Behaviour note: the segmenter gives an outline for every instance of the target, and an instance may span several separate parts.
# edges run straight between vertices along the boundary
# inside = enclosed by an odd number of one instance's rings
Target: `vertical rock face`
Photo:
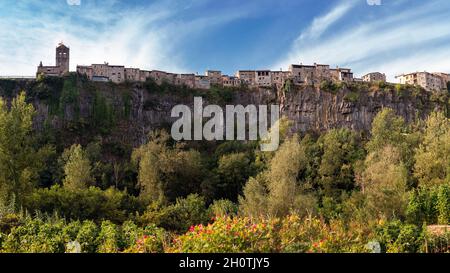
[[[232,99],[226,104],[239,105],[265,105],[278,104],[281,108],[281,115],[289,118],[293,123],[293,131],[324,131],[336,128],[348,128],[354,130],[369,131],[375,115],[383,108],[391,108],[409,123],[425,118],[432,110],[446,110],[447,106],[445,103],[433,102],[428,93],[423,93],[419,96],[399,96],[393,91],[386,92],[384,91],[378,92],[362,91],[356,94],[348,90],[341,90],[335,94],[313,88],[303,88],[286,93],[279,90],[262,89],[247,91],[235,92]],[[183,98],[168,94],[162,95],[155,95],[136,88],[133,92],[133,113],[129,120],[140,128],[140,133],[147,132],[166,124],[172,124],[175,119],[171,117],[171,109],[178,104],[186,104],[193,110],[193,96],[183,97]],[[205,106],[210,103],[204,98]],[[354,95],[352,100],[349,94]]]
[[[49,122],[56,128],[65,128],[69,123],[79,123],[75,126],[69,126],[72,133],[77,133],[78,128],[90,127],[93,135],[97,133],[98,125],[93,122],[95,114],[100,114],[108,108],[113,113],[115,122],[108,130],[108,137],[123,142],[138,145],[143,143],[148,132],[158,128],[169,128],[176,119],[171,117],[171,109],[178,104],[184,104],[193,109],[194,96],[199,96],[203,96],[205,106],[209,104],[254,105],[267,105],[276,104],[280,105],[281,115],[289,118],[293,123],[293,131],[325,131],[330,129],[343,127],[355,130],[369,131],[374,117],[384,107],[391,108],[408,122],[413,122],[419,119],[424,119],[432,110],[441,110],[446,111],[448,107],[448,95],[444,94],[440,99],[434,99],[435,95],[423,91],[419,92],[407,90],[403,92],[397,92],[394,88],[375,91],[362,87],[357,91],[344,88],[334,92],[326,91],[311,87],[296,87],[289,90],[266,89],[233,91],[224,96],[221,92],[213,96],[207,91],[196,92],[195,95],[188,90],[183,93],[173,92],[158,92],[144,88],[142,84],[130,84],[116,85],[108,83],[76,83],[76,98],[69,103],[61,103],[63,97],[62,82],[53,89],[47,86],[39,87],[39,83],[28,83],[8,84],[8,92],[0,83],[0,95],[9,101],[21,90],[25,90],[29,101],[33,103],[37,111],[35,122],[36,128],[42,128],[43,122]],[[98,108],[99,96],[104,103],[103,107]],[[41,89],[45,91],[45,96],[39,93]],[[78,137],[85,133],[80,131]]]
[[[348,99],[350,92],[346,90],[342,90],[335,94],[311,88],[307,88],[300,91],[293,92],[285,95],[282,114],[286,116],[294,122],[294,129],[297,131],[321,131],[343,127],[355,130],[369,131],[374,117],[383,108],[391,108],[408,122],[412,122],[418,119],[425,118],[433,109],[442,110],[446,107],[440,104],[429,101],[427,94],[423,94],[426,98],[426,104],[423,103],[423,97],[419,98],[409,97],[400,97],[391,92],[374,92],[362,91],[353,95],[357,97],[352,100]]]

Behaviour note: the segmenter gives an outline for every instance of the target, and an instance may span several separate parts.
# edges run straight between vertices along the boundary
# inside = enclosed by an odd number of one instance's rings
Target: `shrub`
[[[16,227],[20,225],[20,218],[18,215],[14,214],[5,214],[7,215],[0,216],[0,232],[2,232],[6,234],[10,232],[12,228]]]
[[[94,253],[97,251],[98,243],[97,239],[99,232],[97,225],[92,221],[84,221],[81,225],[76,238],[76,241],[80,243],[82,252],[87,253]]]
[[[129,212],[136,211],[139,205],[137,199],[123,192],[113,189],[109,189],[103,192],[100,188],[91,187],[85,190],[71,191],[57,185],[49,189],[39,189],[34,192],[28,200],[26,207],[29,211],[39,211],[49,213],[57,212],[66,218],[72,220],[92,220],[99,221],[107,219],[117,223],[122,223],[127,219]]]
[[[121,230],[123,235],[122,237],[123,243],[125,248],[128,248],[134,245],[138,239],[140,237],[144,234],[143,233],[142,229],[137,226],[134,222],[130,221],[127,221],[122,224]]]
[[[3,252],[12,253],[65,253],[65,237],[63,233],[63,228],[64,224],[63,221],[59,220],[55,222],[45,222],[39,219],[35,219],[33,220],[26,220],[26,224],[12,228],[11,232],[7,237],[2,246],[3,248]]]
[[[318,219],[303,219],[296,215],[292,215],[281,219],[260,219],[221,217],[217,218],[215,222],[206,226],[202,225],[193,226],[188,233],[175,238],[173,246],[169,251],[178,252],[198,252],[202,253],[217,252],[224,253],[281,252],[285,253],[314,252],[328,253],[345,252],[367,252],[365,246],[369,237],[365,230],[355,225],[347,226],[339,221],[333,221],[329,225]]]
[[[407,209],[407,216],[408,222],[418,225],[422,225],[424,223],[429,224],[441,224],[445,225],[449,223],[450,219],[450,187],[446,184],[437,186],[420,188],[415,190],[410,193],[409,201]]]
[[[398,236],[395,241],[387,245],[387,252],[396,253],[414,253],[419,251],[422,242],[421,231],[417,226],[413,225],[405,225],[401,227]]]
[[[395,253],[399,252],[403,252],[414,253],[420,251],[422,240],[421,229],[414,225],[408,224],[404,224],[397,220],[392,222],[383,223],[376,228],[376,232],[377,238],[381,245],[383,251]]]
[[[163,229],[159,228],[154,225],[146,226],[143,231],[140,232],[140,236],[136,239],[133,245],[124,252],[132,253],[164,253],[164,243],[167,236],[165,231]]]
[[[282,227],[280,231],[281,248],[281,252],[297,252],[331,253],[366,252],[365,246],[368,236],[363,229],[355,225],[348,227],[341,221],[334,220],[327,224],[321,220],[314,218],[306,219],[302,219],[295,215],[283,218]]]
[[[77,221],[69,223],[63,228],[63,232],[64,238],[68,241],[75,241],[79,232],[81,228],[81,222]]]
[[[210,212],[213,216],[222,216],[220,217],[227,216],[236,216],[238,211],[238,205],[229,200],[223,199],[219,200],[216,200],[211,204],[209,208]]]
[[[121,244],[121,239],[122,239],[118,228],[116,225],[109,221],[104,221],[101,225],[98,240],[99,243],[98,250],[99,253],[115,253],[119,252]]]
[[[360,94],[356,92],[350,92],[346,94],[343,99],[344,99],[344,101],[355,103],[356,102],[359,100]]]
[[[241,253],[264,252],[275,252],[273,238],[275,225],[277,221],[270,221],[262,220],[257,223],[248,218],[240,218],[218,217],[215,222],[206,226],[202,225],[192,226],[189,232],[174,239],[174,246],[168,251],[183,253]]]
[[[206,207],[204,198],[196,194],[192,194],[184,198],[177,199],[176,203],[162,208],[160,205],[154,203],[149,206],[147,210],[141,218],[144,225],[155,224],[158,226],[171,231],[184,232],[189,229],[189,227],[193,225],[206,223],[209,219],[209,215]]]
[[[438,231],[433,231],[431,226],[429,228],[425,234],[424,238],[425,243],[422,247],[423,252],[430,253],[449,253],[450,251],[450,247],[449,243],[450,239],[450,232],[447,227],[443,232],[442,230]]]

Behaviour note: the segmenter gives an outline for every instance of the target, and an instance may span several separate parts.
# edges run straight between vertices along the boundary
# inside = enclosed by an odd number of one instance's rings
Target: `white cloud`
[[[299,38],[296,42],[301,42],[302,40],[319,38],[329,27],[338,21],[349,11],[354,7],[357,2],[353,0],[354,1],[347,1],[340,4],[335,7],[330,11],[324,15],[315,18],[312,23],[307,30],[302,33]]]
[[[185,1],[180,2],[176,1],[158,2],[140,9],[130,9],[118,8],[115,1],[103,1],[98,5],[93,2],[85,2],[78,10],[67,8],[66,4],[45,6],[45,3],[26,1],[10,8],[12,16],[0,17],[0,23],[3,29],[0,38],[0,69],[0,75],[34,75],[38,64],[42,60],[44,65],[54,65],[55,60],[54,53],[56,45],[62,41],[71,48],[71,71],[75,70],[76,64],[86,64],[106,62],[145,69],[155,69],[176,72],[190,72],[183,56],[183,41],[193,34],[221,25],[246,15],[242,12],[237,12],[228,16],[219,13],[214,18],[210,13],[191,19],[186,18],[180,19],[180,14],[189,3]],[[44,12],[37,12],[31,16],[23,16],[24,10],[30,9],[30,3],[35,3]]]
[[[77,6],[81,5],[81,0],[67,0],[67,4],[72,6],[76,5]]]
[[[342,31],[317,39],[310,35],[303,33],[299,36],[300,42],[295,42],[290,50],[274,67],[286,67],[291,63],[297,63],[301,61],[305,63],[319,62],[334,65],[348,66],[353,69],[358,77],[368,72],[379,71],[386,73],[390,81],[395,81],[395,75],[412,71],[439,71],[450,72],[450,64],[447,60],[450,55],[450,48],[448,44],[450,37],[450,14],[447,8],[437,5],[435,1],[431,1],[422,6],[409,8],[403,5],[403,12],[381,18],[375,18],[364,23],[347,26]],[[330,17],[329,14],[321,18]]]

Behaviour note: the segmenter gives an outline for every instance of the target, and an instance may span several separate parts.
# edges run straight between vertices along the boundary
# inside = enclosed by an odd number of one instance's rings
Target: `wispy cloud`
[[[354,0],[350,1],[347,1],[340,4],[335,7],[330,11],[324,15],[315,18],[311,24],[307,29],[307,30],[303,32],[297,40],[296,43],[300,43],[304,40],[312,39],[316,39],[320,37],[327,29],[346,15],[351,9],[351,8],[355,6],[357,2]]]
[[[214,16],[207,14],[194,18],[183,18],[179,15],[190,7],[196,1],[178,1],[174,0],[136,7],[120,7],[118,1],[84,1],[77,5],[69,5],[65,3],[22,1],[18,4],[12,3],[7,8],[10,14],[0,17],[0,24],[3,28],[0,38],[0,75],[33,75],[37,66],[41,60],[47,65],[52,65],[54,61],[54,48],[58,42],[63,41],[71,47],[71,70],[75,69],[76,64],[88,64],[106,61],[110,63],[119,64],[146,69],[159,69],[177,72],[188,72],[186,62],[181,55],[183,40],[190,35],[204,31],[221,25],[246,15],[242,12],[227,15],[218,13]],[[35,9],[31,14],[29,9]]]
[[[286,68],[290,63],[325,63],[351,67],[358,76],[371,71],[384,71],[393,82],[396,74],[417,70],[425,70],[450,72],[449,58],[450,54],[450,0],[383,0],[381,6],[368,6],[365,0],[285,0],[277,2],[269,0],[230,0],[226,1],[204,0],[128,1],[122,0],[70,0],[71,6],[67,0],[0,0],[0,75],[33,75],[40,61],[47,65],[54,64],[54,47],[61,40],[71,47],[71,70],[75,70],[75,65],[104,62],[148,69],[158,69],[176,72],[195,72],[208,68],[221,69],[231,74],[235,69],[250,69],[273,64],[272,69]]]
[[[285,67],[289,64],[301,61],[305,63],[320,62],[336,65],[343,65],[351,67],[360,75],[373,71],[380,71],[385,72],[391,81],[395,81],[395,75],[406,72],[418,70],[435,70],[450,71],[450,65],[445,57],[450,55],[450,48],[447,44],[450,40],[450,2],[433,0],[419,6],[411,6],[405,5],[401,7],[401,12],[393,13],[379,18],[375,17],[358,23],[347,25],[341,30],[317,39],[311,35],[300,34],[299,39],[293,45],[291,49],[274,67]],[[334,10],[346,10],[339,6],[328,14],[315,20],[319,21],[332,16],[329,14],[337,14]]]

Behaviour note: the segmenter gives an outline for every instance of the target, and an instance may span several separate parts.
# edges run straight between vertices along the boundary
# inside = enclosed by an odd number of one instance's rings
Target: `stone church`
[[[69,48],[62,43],[59,43],[57,48],[56,49],[56,65],[54,66],[43,66],[42,61],[40,63],[37,70],[37,75],[44,74],[42,75],[49,76],[61,76],[69,72],[70,56],[70,48]]]

